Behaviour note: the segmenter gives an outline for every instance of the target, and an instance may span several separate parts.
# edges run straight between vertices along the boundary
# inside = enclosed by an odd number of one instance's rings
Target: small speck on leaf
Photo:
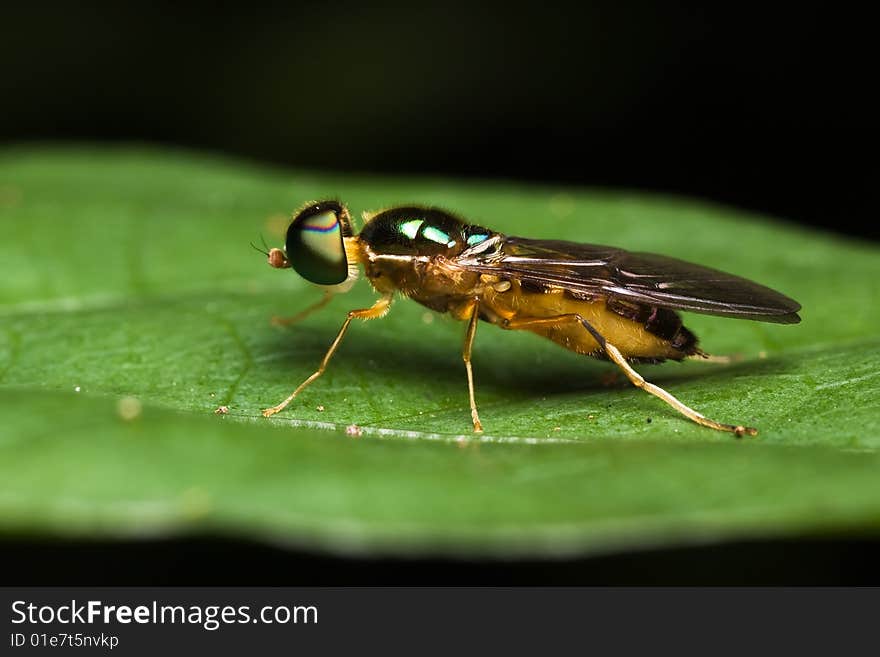
[[[139,399],[129,396],[120,399],[117,403],[117,413],[122,420],[127,421],[133,421],[142,415],[142,405]]]

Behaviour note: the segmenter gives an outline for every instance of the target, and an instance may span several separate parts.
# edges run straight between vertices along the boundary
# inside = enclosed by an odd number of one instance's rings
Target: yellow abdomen
[[[625,357],[643,359],[669,359],[680,360],[695,351],[696,339],[688,332],[689,339],[685,345],[673,335],[662,337],[648,330],[645,322],[628,318],[608,308],[606,299],[584,300],[574,298],[560,288],[552,288],[544,292],[525,291],[515,279],[508,290],[499,292],[489,285],[482,295],[480,305],[484,319],[492,323],[503,326],[505,320],[520,320],[556,317],[566,315],[579,315],[592,325],[607,341],[615,345]],[[522,328],[547,338],[568,349],[582,354],[602,356],[602,351],[596,339],[578,322],[570,320],[547,324],[525,325]]]

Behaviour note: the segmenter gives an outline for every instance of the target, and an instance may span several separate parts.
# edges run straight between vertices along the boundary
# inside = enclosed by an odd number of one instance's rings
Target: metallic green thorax
[[[358,238],[378,253],[392,255],[443,255],[454,256],[471,247],[487,239],[492,235],[492,231],[482,227],[466,224],[448,213],[435,208],[413,207],[398,207],[381,212],[373,217],[364,227]]]

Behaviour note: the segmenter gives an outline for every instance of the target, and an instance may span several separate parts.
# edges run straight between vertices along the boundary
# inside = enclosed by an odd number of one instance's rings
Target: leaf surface
[[[8,149],[0,159],[0,441],[0,532],[41,535],[152,536],[208,531],[335,551],[509,555],[570,554],[731,538],[851,531],[876,533],[880,525],[880,357],[878,248],[706,203],[627,192],[282,171],[170,150]],[[739,440],[695,426],[652,397],[613,377],[614,367],[569,353],[534,336],[479,326],[474,353],[478,400],[487,434],[473,438],[460,353],[464,326],[402,299],[385,319],[354,325],[326,374],[282,414],[265,420],[259,410],[279,401],[315,369],[348,309],[368,306],[375,297],[365,281],[295,327],[272,327],[273,315],[293,315],[321,295],[289,270],[273,270],[247,245],[261,238],[280,246],[290,211],[304,202],[325,197],[343,198],[355,214],[399,203],[435,204],[505,233],[608,244],[669,255],[746,276],[801,301],[803,324],[782,326],[687,314],[684,319],[710,353],[742,355],[734,365],[694,363],[639,367],[643,374],[711,418],[758,426],[759,437]],[[363,428],[361,438],[345,434],[351,423]]]

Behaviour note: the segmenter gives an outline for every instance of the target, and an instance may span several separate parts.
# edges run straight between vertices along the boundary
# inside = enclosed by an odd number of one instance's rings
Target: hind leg
[[[710,419],[686,405],[671,394],[660,387],[646,381],[639,373],[635,371],[617,347],[609,342],[584,318],[578,314],[567,314],[546,318],[517,318],[506,321],[502,326],[509,329],[526,329],[541,326],[552,326],[575,322],[580,323],[592,336],[611,361],[618,366],[635,386],[662,400],[693,422],[711,429],[733,433],[738,437],[757,434],[757,429],[751,427],[721,423]]]

